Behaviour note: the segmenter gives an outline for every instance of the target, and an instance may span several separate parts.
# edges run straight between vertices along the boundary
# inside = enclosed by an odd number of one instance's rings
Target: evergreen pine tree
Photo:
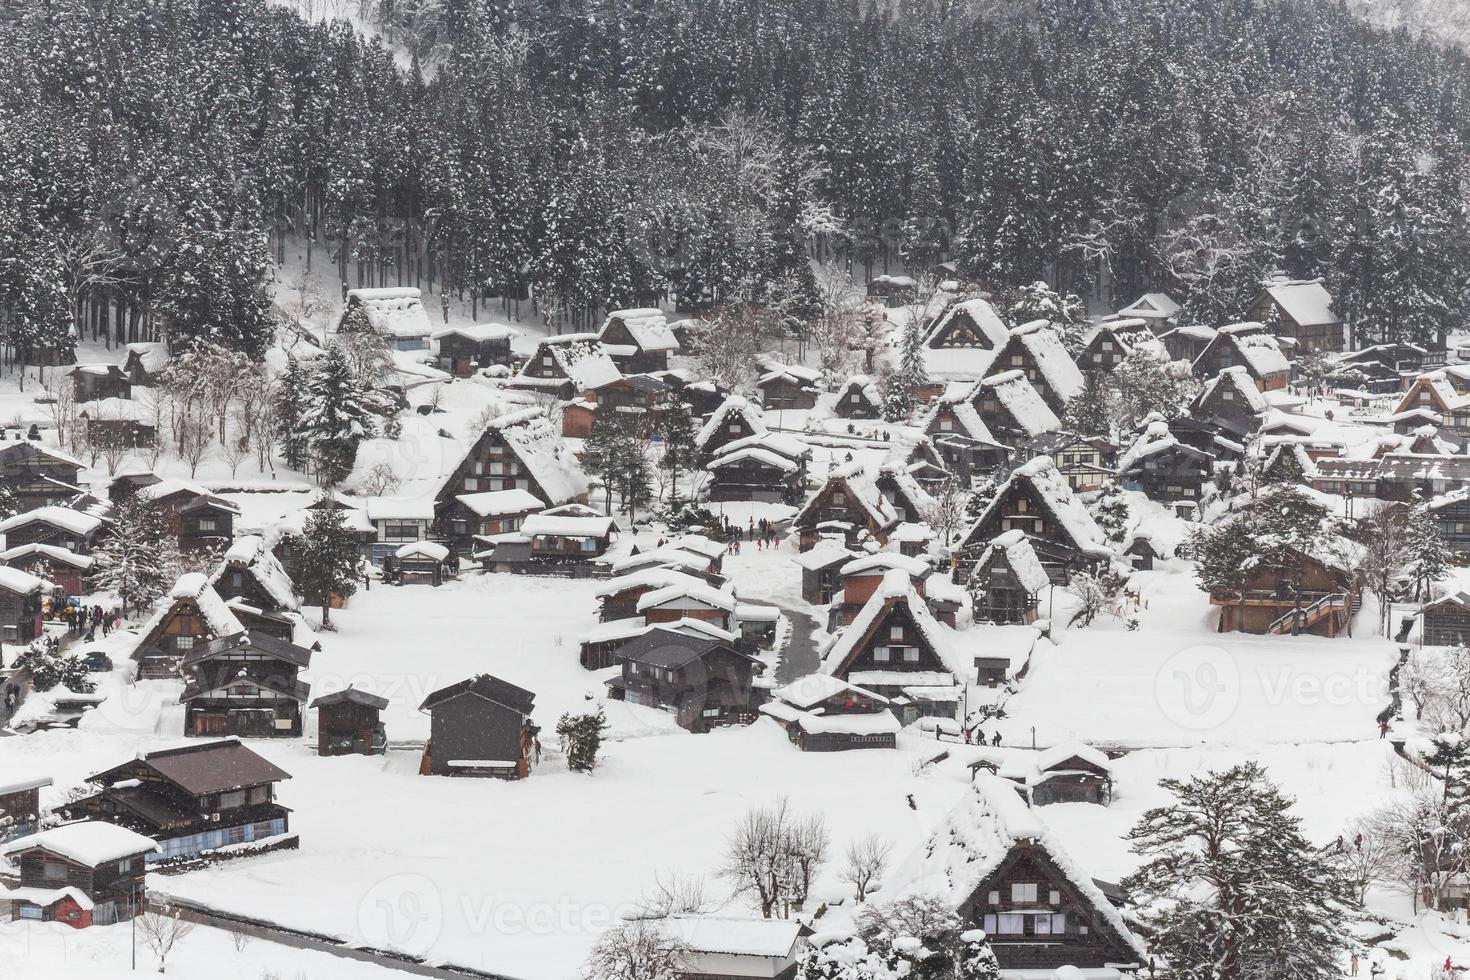
[[[1351,888],[1335,863],[1306,840],[1291,809],[1294,802],[1280,793],[1257,763],[1252,762],[1185,780],[1165,779],[1159,785],[1176,796],[1175,803],[1147,811],[1128,837],[1145,863],[1123,883],[1142,910],[1153,950],[1168,966],[1170,976],[1195,980],[1248,980],[1262,976],[1284,980],[1335,980],[1342,975],[1341,962],[1350,943],[1355,901]]]
[[[310,445],[301,421],[305,409],[308,374],[294,354],[288,353],[284,369],[277,378],[274,388],[274,411],[276,425],[280,433],[279,441],[281,446],[283,460],[288,467],[298,470],[305,470],[309,457]]]
[[[167,511],[138,492],[125,498],[114,510],[111,526],[96,551],[97,565],[91,579],[93,589],[114,593],[121,601],[124,614],[143,611],[167,592],[182,570],[176,535],[172,532]]]
[[[319,484],[328,487],[337,484],[349,474],[355,461],[357,446],[362,439],[372,437],[377,429],[376,418],[368,407],[368,392],[354,371],[342,347],[334,343],[328,348],[308,380],[299,421],[299,431],[309,446],[311,459]]]
[[[1067,405],[1064,422],[1068,429],[1080,435],[1108,437],[1111,433],[1110,395],[1106,379],[1102,371],[1087,371],[1082,389]]]
[[[323,629],[330,629],[329,610],[334,597],[347,598],[355,593],[360,575],[361,559],[356,534],[346,524],[343,510],[333,507],[314,509],[304,524],[294,569],[295,585],[304,600],[320,606]]]
[[[670,514],[677,515],[683,506],[679,484],[681,476],[697,467],[699,454],[695,439],[697,433],[689,404],[676,400],[664,414],[662,427],[663,453],[658,464],[669,475],[669,494],[668,505]]]
[[[592,772],[596,765],[599,752],[609,726],[603,708],[599,706],[598,711],[575,714],[565,713],[559,718],[556,729],[567,763],[568,769],[575,772]]]
[[[1440,525],[1434,511],[1422,502],[1412,508],[1407,519],[1406,531],[1409,538],[1410,562],[1410,571],[1415,581],[1415,601],[1425,601],[1430,598],[1433,585],[1443,579],[1448,573],[1453,556],[1441,532]]]
[[[1121,545],[1128,527],[1129,507],[1127,498],[1123,490],[1115,482],[1108,482],[1094,502],[1091,509],[1095,521],[1104,532],[1111,543]]]

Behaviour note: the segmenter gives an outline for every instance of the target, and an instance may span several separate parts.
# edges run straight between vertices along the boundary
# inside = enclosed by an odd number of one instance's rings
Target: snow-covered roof
[[[481,517],[520,513],[538,510],[545,505],[533,494],[526,490],[517,488],[508,490],[490,491],[456,495],[455,499],[472,512]]]
[[[66,886],[54,889],[20,886],[11,888],[0,884],[0,900],[10,900],[28,903],[43,908],[48,908],[65,899],[69,899],[84,911],[92,911],[95,906],[91,898],[82,890],[73,886]]]
[[[982,379],[976,386],[975,394],[980,395],[988,389],[1030,437],[1059,429],[1062,424],[1021,370],[1011,370]]]
[[[838,540],[831,538],[820,538],[810,550],[795,555],[792,559],[798,566],[808,570],[816,570],[849,560],[858,554],[849,550]]]
[[[644,352],[677,351],[680,345],[672,329],[661,311],[654,308],[640,308],[614,311],[609,314],[598,333],[599,340],[603,337],[614,320],[621,320],[636,343]]]
[[[695,437],[696,444],[702,449],[727,422],[730,414],[739,414],[754,433],[762,433],[768,431],[758,408],[754,408],[744,396],[731,395],[712,413]]]
[[[0,589],[23,595],[28,595],[35,592],[52,589],[52,583],[20,569],[8,566],[0,565]]]
[[[1237,335],[1232,338],[1239,352],[1253,371],[1259,376],[1290,372],[1290,363],[1282,351],[1276,338],[1268,334],[1258,334]]]
[[[601,538],[610,535],[617,527],[615,520],[608,516],[587,517],[533,514],[523,521],[520,534],[526,537],[549,536],[592,538]]]
[[[661,921],[671,936],[682,944],[690,955],[717,954],[771,958],[783,958],[791,955],[800,937],[801,923],[794,919],[761,919],[690,915],[677,915]]]
[[[509,339],[520,335],[520,331],[506,324],[493,322],[486,322],[444,327],[433,331],[430,337],[434,340],[440,340],[446,337],[455,336],[477,343],[494,340]]]
[[[849,377],[839,390],[837,396],[839,403],[849,395],[856,392],[860,394],[872,405],[877,406],[881,405],[881,395],[876,381],[871,377],[865,374],[860,374]]]
[[[1089,764],[1105,771],[1111,771],[1112,763],[1103,752],[1076,740],[1060,743],[1040,752],[1035,760],[1037,768],[1044,772],[1055,768],[1062,763],[1074,757],[1080,758]]]
[[[432,520],[434,516],[434,499],[430,496],[380,496],[364,498],[364,509],[369,521],[400,520]]]
[[[146,638],[154,631],[176,602],[183,600],[193,600],[213,633],[217,637],[243,632],[244,628],[234,613],[217,593],[203,573],[192,572],[181,575],[167,595],[156,604],[154,612],[139,630],[140,637]]]
[[[83,555],[65,548],[44,544],[33,543],[9,549],[0,553],[0,562],[10,564],[33,555],[38,555],[47,561],[83,570],[90,569],[97,561],[92,555]]]
[[[1235,393],[1253,413],[1264,412],[1268,406],[1267,401],[1250,377],[1248,372],[1244,366],[1236,365],[1224,369],[1215,377],[1205,383],[1195,401],[1196,406],[1203,405],[1215,392],[1222,384]]]
[[[603,345],[591,334],[565,334],[542,339],[535,355],[527,363],[528,368],[542,356],[550,355],[564,374],[580,392],[595,389],[622,379],[622,374]],[[533,383],[539,381],[523,368],[517,380]]]
[[[771,692],[773,697],[801,709],[807,709],[823,701],[849,691],[870,699],[879,704],[887,704],[889,699],[829,674],[817,672],[805,675]]]
[[[931,894],[956,907],[969,900],[979,886],[997,869],[1017,845],[1025,844],[1044,853],[1077,893],[1087,901],[1091,912],[1100,918],[1143,959],[1146,953],[1143,943],[1130,930],[1121,915],[1089,875],[1063,849],[1040,815],[1017,793],[1014,784],[989,772],[976,773],[973,789],[945,818],[915,855],[893,875],[902,881],[901,894]]]
[[[417,338],[428,337],[432,331],[428,313],[423,304],[420,289],[412,287],[359,288],[347,292],[347,306],[360,306],[366,313],[369,321],[377,331],[394,338]]]
[[[167,344],[162,342],[134,342],[126,345],[121,362],[122,366],[126,364],[131,355],[137,354],[140,365],[146,373],[151,375],[159,373],[166,367],[170,359]]]
[[[1106,537],[1080,499],[1072,490],[1065,477],[1057,468],[1054,459],[1049,456],[1038,456],[1014,470],[1006,482],[996,494],[977,523],[982,526],[1005,499],[1014,482],[1025,481],[1030,485],[1042,502],[1079,548],[1097,554],[1112,554],[1105,542]]]
[[[893,506],[881,493],[873,476],[869,474],[861,463],[855,460],[834,467],[829,471],[827,485],[824,489],[835,493],[839,484],[848,499],[846,506],[859,508],[866,514],[870,524],[881,531],[897,523],[898,515]],[[830,499],[826,493],[818,492],[793,519],[793,525],[803,526],[809,513],[817,510],[820,502]]]
[[[914,587],[909,572],[899,567],[886,572],[882,581],[850,624],[832,640],[823,655],[822,670],[830,675],[839,673],[847,659],[875,626],[888,607],[890,600],[906,605],[912,622],[953,676],[946,683],[952,683],[955,677],[965,677],[968,671],[951,631],[936,620]],[[912,672],[903,672],[910,683],[921,683]],[[848,679],[856,683],[862,682],[854,675]]]
[[[1170,430],[1168,424],[1159,418],[1148,423],[1120,457],[1117,462],[1116,469],[1119,474],[1126,474],[1138,467],[1145,460],[1181,446],[1178,439]]]
[[[496,429],[547,497],[545,503],[556,506],[586,495],[588,488],[587,477],[556,426],[543,408],[531,408],[502,416],[489,423],[490,427]]]
[[[641,613],[648,609],[657,607],[669,602],[686,599],[727,612],[733,612],[736,606],[736,600],[732,594],[701,583],[693,585],[678,583],[651,591],[640,596],[636,608]]]
[[[260,535],[243,535],[235,540],[223,555],[222,563],[211,579],[211,584],[217,583],[232,565],[243,565],[279,609],[292,610],[297,608],[292,581],[277,558]]]
[[[1048,576],[1028,538],[1020,529],[1012,529],[1001,534],[992,540],[985,555],[980,558],[980,564],[984,563],[992,552],[1003,552],[1014,575],[1026,591],[1033,594],[1045,591],[1051,584]]]
[[[673,585],[680,585],[691,588],[708,586],[705,580],[670,567],[655,566],[624,574],[618,575],[601,583],[592,594],[596,597],[602,598],[638,588],[646,588],[652,590],[663,588]]]
[[[711,470],[748,459],[788,472],[793,472],[799,469],[799,463],[785,456],[759,446],[751,445],[728,452],[724,452],[715,459],[711,460],[706,468]]]
[[[447,547],[436,542],[421,540],[402,545],[395,551],[395,556],[400,559],[415,557],[424,557],[437,562],[443,562],[447,560],[450,553]]]
[[[36,848],[42,848],[51,853],[91,868],[140,854],[157,852],[161,848],[155,841],[139,833],[114,824],[97,821],[85,821],[60,826],[14,840],[0,847],[0,854],[9,855]]]
[[[1175,316],[1181,308],[1179,304],[1166,294],[1161,292],[1153,292],[1145,294],[1138,299],[1119,310],[1120,314],[1139,317],[1158,318],[1167,318]]]
[[[947,407],[961,427],[960,434],[980,442],[997,444],[997,441],[969,399],[974,389],[973,385],[957,390],[948,390],[929,407],[916,421],[917,428],[930,433],[940,412]]]
[[[1030,355],[1038,371],[1048,387],[1064,401],[1069,401],[1083,390],[1085,381],[1081,371],[1062,343],[1059,333],[1045,319],[1026,324],[1013,332]]]
[[[886,575],[889,570],[899,569],[907,573],[910,577],[922,579],[931,573],[931,567],[921,559],[894,552],[878,552],[858,557],[840,567],[839,574],[845,578],[870,572],[881,572]]]
[[[775,380],[785,380],[800,386],[815,386],[821,381],[822,371],[801,365],[785,363],[770,357],[763,357],[760,362],[764,372],[759,378],[757,384],[763,386]]]
[[[1332,298],[1320,279],[1306,280],[1291,280],[1273,279],[1266,282],[1266,292],[1279,307],[1298,325],[1307,326],[1334,324],[1341,323],[1340,319],[1331,308]]]
[[[49,505],[12,516],[0,523],[0,533],[7,533],[11,530],[37,522],[47,523],[77,535],[85,537],[93,533],[104,523],[102,519],[94,515],[63,506]]]

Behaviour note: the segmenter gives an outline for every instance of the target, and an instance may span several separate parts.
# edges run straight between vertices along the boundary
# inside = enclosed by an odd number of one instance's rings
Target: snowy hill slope
[[[1414,33],[1422,33],[1451,44],[1470,49],[1470,4],[1462,0],[1351,0],[1350,7],[1356,14],[1374,25],[1392,29],[1403,27]]]

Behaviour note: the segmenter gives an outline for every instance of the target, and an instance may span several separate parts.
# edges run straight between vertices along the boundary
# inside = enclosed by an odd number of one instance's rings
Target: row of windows
[[[1052,935],[1061,936],[1067,934],[1067,915],[1060,913],[1045,915],[1032,915],[1012,913],[986,914],[982,919],[982,927],[987,934],[995,936],[1045,936]],[[1087,925],[1079,925],[1078,932],[1084,935],[1089,931]]]
[[[162,841],[162,851],[148,856],[147,860],[156,861],[168,858],[193,857],[205,851],[233,844],[245,843],[285,833],[285,819],[278,818],[271,820],[194,834]]]

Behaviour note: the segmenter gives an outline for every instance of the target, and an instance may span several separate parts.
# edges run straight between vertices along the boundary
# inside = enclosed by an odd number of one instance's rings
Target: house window
[[[245,804],[246,794],[242,789],[221,794],[219,798],[219,808],[225,810],[239,808]]]
[[[992,906],[998,906],[1000,903],[1000,890],[992,890],[989,894],[989,899],[988,904]]]
[[[43,909],[39,906],[27,903],[19,904],[18,915],[20,919],[41,921],[43,918]]]
[[[1012,902],[1018,902],[1035,903],[1037,900],[1038,888],[1036,883],[1022,883],[1018,882],[1012,884]]]
[[[891,626],[889,633],[890,640],[901,641],[904,635],[903,628],[901,625]]]
[[[996,933],[1000,935],[1024,935],[1026,916],[1012,913],[1002,913],[997,916],[997,926]]]
[[[52,881],[65,880],[67,877],[67,866],[61,862],[47,861],[43,865],[43,874],[46,879]]]
[[[267,785],[249,788],[247,795],[248,801],[251,805],[260,804],[269,802],[271,795],[271,787]]]
[[[198,521],[198,528],[200,532],[212,531],[216,530],[216,521],[212,518],[200,518]]]
[[[1027,513],[1029,510],[1029,500],[1025,498],[1019,498],[1016,503],[1016,510],[1020,513]]]
[[[1035,917],[1033,921],[1035,935],[1064,935],[1066,931],[1066,916],[1062,914],[1054,914],[1049,916],[1045,915]]]
[[[479,483],[480,481],[472,477],[467,477],[464,481],[464,488],[466,492],[477,492],[479,489]]]
[[[733,423],[728,426],[728,433],[731,435],[739,435],[741,431],[741,426],[737,423]]]
[[[873,657],[876,662],[887,663],[890,657],[889,649],[885,647],[875,647],[873,653]]]
[[[180,635],[175,637],[174,642],[175,650],[182,651],[192,650],[195,644],[195,637],[190,635]]]
[[[903,649],[903,658],[906,663],[918,663],[920,650],[915,647],[909,647]]]
[[[1059,891],[1055,890],[1051,890],[1049,893],[1049,904],[1055,906],[1060,904],[1061,900]]]
[[[131,859],[125,859],[123,860],[119,860],[116,865],[116,872],[119,874],[127,874],[131,869],[132,863]]]
[[[709,718],[719,717],[720,709],[716,708],[707,708],[702,711],[702,717]]]

